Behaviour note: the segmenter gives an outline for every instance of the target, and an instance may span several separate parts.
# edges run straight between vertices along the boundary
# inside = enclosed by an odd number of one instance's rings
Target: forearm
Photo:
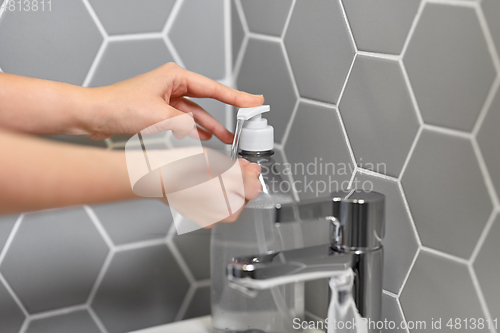
[[[83,204],[92,204],[136,198],[137,196],[133,193],[129,182],[124,152],[76,146],[0,131],[0,144],[3,148],[0,163],[0,214],[37,210]]]
[[[93,109],[94,100],[91,96],[91,88],[85,88],[64,83],[31,78],[4,73],[0,73],[0,128],[7,129],[18,132],[41,135],[60,134],[74,134],[79,135],[88,134],[86,118]]]

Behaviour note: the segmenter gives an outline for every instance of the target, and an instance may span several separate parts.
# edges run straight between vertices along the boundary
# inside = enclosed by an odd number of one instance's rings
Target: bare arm
[[[83,204],[89,204],[137,198],[131,189],[127,172],[124,152],[77,146],[0,131],[0,144],[3,148],[0,166],[0,214],[44,209]]]

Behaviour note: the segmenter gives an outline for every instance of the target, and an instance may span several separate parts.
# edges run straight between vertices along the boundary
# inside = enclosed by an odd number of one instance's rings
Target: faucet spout
[[[341,253],[334,250],[328,245],[316,246],[292,250],[278,252],[274,252],[256,256],[249,256],[236,258],[228,263],[228,277],[230,281],[239,286],[256,290],[262,290],[290,283],[329,278],[344,274],[350,271],[356,258],[354,254],[350,253]]]

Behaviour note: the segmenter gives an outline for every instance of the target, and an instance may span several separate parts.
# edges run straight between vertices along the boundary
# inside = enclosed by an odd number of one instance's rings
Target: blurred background
[[[276,132],[276,161],[292,163],[328,162],[351,166],[347,173],[306,175],[315,182],[369,181],[387,197],[387,218],[383,313],[388,320],[428,320],[432,318],[475,318],[492,319],[500,317],[500,290],[497,285],[500,268],[500,200],[500,75],[500,2],[496,0],[210,0],[147,0],[143,1],[53,0],[27,12],[6,2],[0,16],[0,65],[1,71],[91,87],[111,84],[145,72],[170,61],[221,82],[249,92],[263,94],[273,110],[266,115]],[[0,217],[0,332],[126,332],[210,313],[209,229],[177,236],[168,207],[157,201],[144,199],[104,205],[77,207]],[[327,287],[325,280],[306,284],[306,308],[308,317],[318,319],[326,317]],[[57,136],[46,138],[108,149],[122,149],[128,137],[115,137],[99,142],[79,137]],[[214,101],[196,101],[232,130],[233,108]],[[219,149],[225,148],[214,138],[204,145]],[[298,199],[310,198],[314,193],[295,193]],[[293,174],[293,179],[303,179],[305,175]],[[464,326],[453,331],[468,331]]]

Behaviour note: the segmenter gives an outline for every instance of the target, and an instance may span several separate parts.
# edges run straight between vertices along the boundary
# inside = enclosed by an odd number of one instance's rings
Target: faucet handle
[[[381,246],[381,242],[385,232],[385,195],[373,191],[369,192],[356,190],[351,192],[337,192],[326,198],[317,198],[303,202],[280,205],[276,205],[275,210],[275,222],[304,221],[310,220],[327,219],[330,223],[330,243],[332,248],[341,252],[360,251],[371,249],[375,249]]]

